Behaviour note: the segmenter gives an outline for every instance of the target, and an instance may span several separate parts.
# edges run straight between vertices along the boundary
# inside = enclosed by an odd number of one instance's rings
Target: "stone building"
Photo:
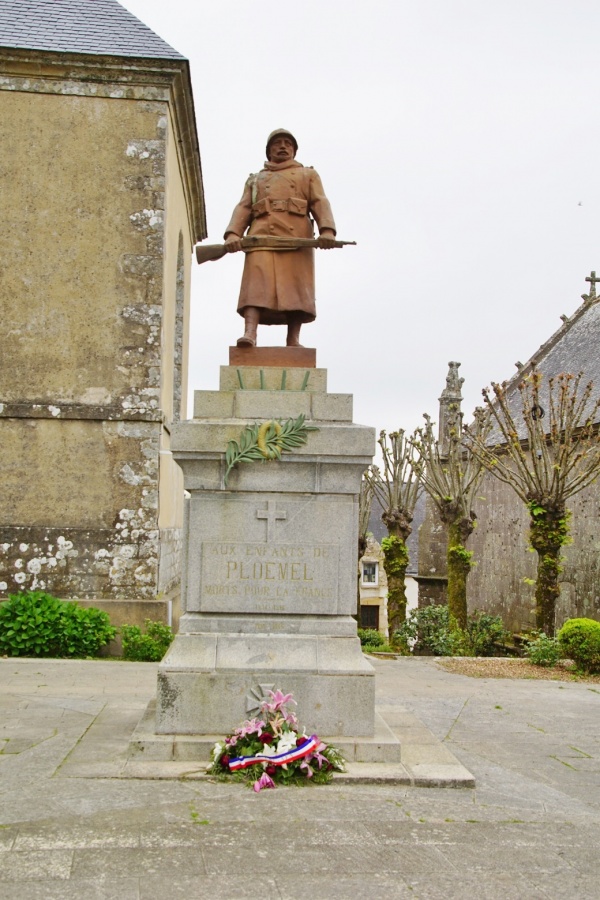
[[[446,602],[447,578],[447,526],[441,521],[437,508],[428,495],[422,499],[424,510],[419,526],[418,561],[418,573],[415,577],[418,584],[418,607]],[[455,424],[460,414],[462,399],[461,387],[464,381],[458,374],[460,363],[450,362],[445,386],[439,399],[438,440],[442,453],[447,453],[449,446],[450,427]]]
[[[359,580],[360,602],[361,606],[360,627],[376,630],[387,636],[387,579],[384,567],[384,559],[380,543],[370,534],[367,538],[367,545],[364,553],[359,562]]]
[[[377,629],[388,638],[387,619],[387,579],[384,567],[384,559],[381,547],[381,541],[388,536],[388,531],[381,518],[381,507],[374,497],[368,527],[367,547],[359,562],[359,581],[361,609],[361,627]],[[421,493],[415,506],[412,532],[408,539],[409,562],[406,573],[405,584],[407,600],[407,613],[418,606],[418,590],[416,578],[419,554],[419,530],[425,511],[425,498]]]
[[[0,109],[4,124],[0,170],[4,230],[0,284],[3,336],[0,375],[0,439],[3,448],[0,514],[0,598],[21,588],[44,589],[62,598],[75,598],[108,610],[114,623],[177,617],[183,496],[182,476],[170,453],[170,426],[186,409],[187,356],[191,257],[193,245],[206,236],[200,160],[188,61],[113,0],[0,0]]]
[[[537,555],[528,548],[529,517],[524,505],[511,488],[486,474],[479,491],[480,498],[476,506],[477,526],[467,543],[476,563],[467,582],[469,610],[480,609],[502,616],[505,625],[512,631],[535,626],[534,589],[531,583],[536,573]],[[572,543],[563,548],[564,566],[561,582],[561,595],[556,614],[557,629],[569,617],[583,616],[600,620],[600,483],[596,482],[566,502],[573,515],[570,524]],[[564,372],[583,373],[585,382],[594,381],[596,396],[600,386],[600,358],[597,351],[600,338],[600,299],[595,292],[596,274],[592,272],[590,293],[583,295],[583,303],[570,318],[562,317],[562,325],[536,352],[526,364],[517,363],[517,371],[507,384],[508,396],[512,397],[515,420],[519,421],[518,384],[534,365],[546,379]],[[445,562],[445,532],[428,503],[427,515],[420,532],[420,549],[419,572],[426,576],[419,594],[419,605],[444,600]]]

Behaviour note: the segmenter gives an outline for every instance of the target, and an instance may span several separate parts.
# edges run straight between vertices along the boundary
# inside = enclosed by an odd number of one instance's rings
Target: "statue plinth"
[[[295,367],[316,368],[316,352],[315,348],[297,347],[272,347],[268,346],[254,347],[246,347],[230,346],[229,351],[229,366]]]
[[[184,547],[183,610],[179,632],[159,667],[155,727],[157,741],[173,735],[173,747],[178,746],[176,735],[197,753],[209,753],[210,742],[231,731],[245,719],[256,714],[268,688],[294,693],[302,723],[323,737],[335,738],[352,758],[357,758],[356,741],[364,741],[369,760],[399,761],[399,745],[385,724],[375,717],[374,670],[362,652],[355,623],[359,491],[363,472],[372,460],[375,447],[375,429],[352,423],[352,396],[326,393],[326,370],[316,368],[231,366],[221,368],[220,390],[195,392],[194,419],[173,425],[171,440],[173,455],[183,470],[187,501]],[[318,430],[309,432],[305,443],[275,459],[240,462],[227,473],[225,453],[229,440],[238,441],[249,424],[300,419]]]

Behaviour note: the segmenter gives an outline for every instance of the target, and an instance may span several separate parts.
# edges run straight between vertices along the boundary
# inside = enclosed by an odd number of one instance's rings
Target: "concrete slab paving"
[[[168,780],[157,776],[156,763],[135,763],[146,771],[128,772],[127,742],[155,690],[156,665],[108,661],[0,660],[0,897],[7,899],[151,900],[167,897],[220,898],[248,897],[275,898],[420,898],[599,898],[600,889],[600,694],[595,686],[582,683],[473,679],[445,672],[433,659],[375,661],[377,706],[404,744],[409,783],[358,782],[350,776],[327,787],[278,789],[257,795],[241,785],[216,783],[190,773],[190,763],[170,763],[181,768]],[[474,774],[477,786],[471,790],[418,789],[418,773],[441,763],[436,748]]]

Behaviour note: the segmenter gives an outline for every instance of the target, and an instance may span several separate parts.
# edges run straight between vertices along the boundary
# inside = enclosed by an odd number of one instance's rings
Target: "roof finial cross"
[[[591,285],[589,294],[583,294],[582,299],[587,302],[597,299],[596,288],[596,283],[600,283],[600,278],[596,277],[596,272],[592,270],[589,277],[588,275],[585,279]]]

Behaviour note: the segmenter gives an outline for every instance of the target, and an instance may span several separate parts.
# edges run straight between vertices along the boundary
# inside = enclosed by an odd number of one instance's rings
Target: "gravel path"
[[[563,661],[553,668],[544,667],[533,665],[528,659],[500,658],[437,658],[436,662],[446,670],[453,673],[478,678],[535,679],[574,682],[584,682],[600,684],[600,674],[592,675],[582,675],[574,673],[571,662]]]

